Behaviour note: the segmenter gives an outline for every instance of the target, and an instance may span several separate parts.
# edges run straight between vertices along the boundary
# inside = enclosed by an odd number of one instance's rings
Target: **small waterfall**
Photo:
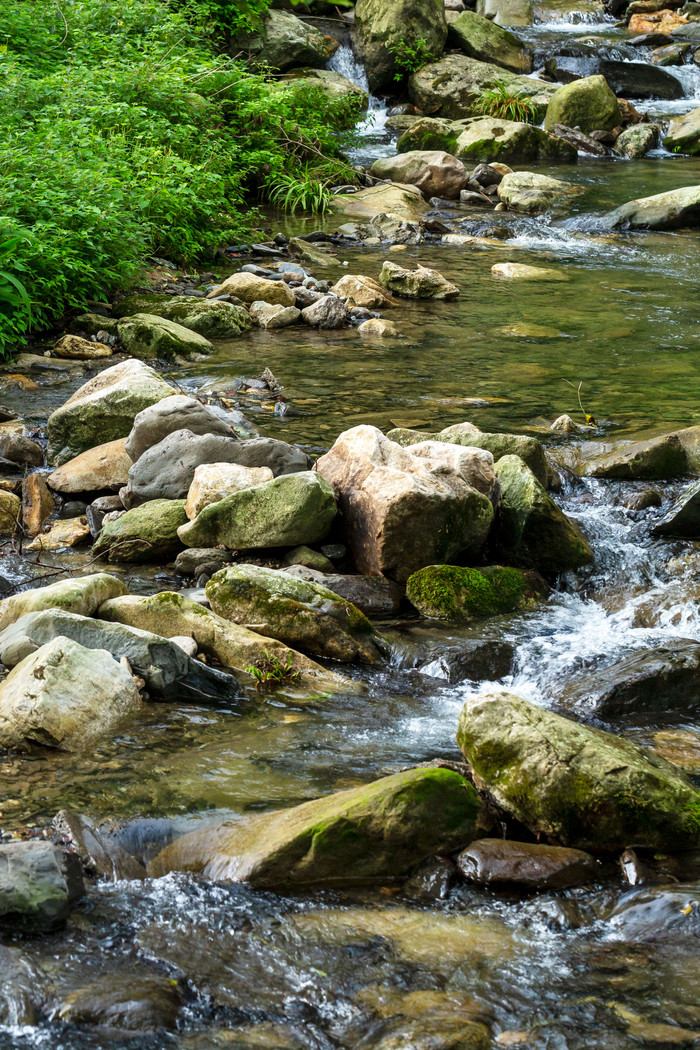
[[[668,71],[680,81],[684,88],[686,99],[695,100],[700,105],[700,66],[694,63],[671,67]]]
[[[355,56],[349,46],[341,45],[326,65],[328,69],[341,75],[368,93],[369,97],[369,103],[366,117],[357,125],[356,130],[360,135],[378,135],[384,132],[388,112],[388,108],[385,101],[374,96],[370,91],[366,72],[364,67]]]

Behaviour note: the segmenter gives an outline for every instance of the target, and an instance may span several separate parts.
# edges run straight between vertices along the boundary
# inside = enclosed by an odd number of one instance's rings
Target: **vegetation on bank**
[[[164,255],[182,264],[249,236],[257,221],[254,203],[278,197],[281,184],[286,199],[318,193],[318,187],[348,180],[340,128],[347,124],[346,104],[328,99],[321,88],[293,84],[280,88],[271,76],[250,72],[231,53],[234,33],[257,24],[270,0],[118,0],[55,0],[8,0],[0,24],[0,221],[0,355],[12,354],[30,329],[55,321],[71,308],[84,309],[87,300],[101,300],[139,273],[148,255]]]

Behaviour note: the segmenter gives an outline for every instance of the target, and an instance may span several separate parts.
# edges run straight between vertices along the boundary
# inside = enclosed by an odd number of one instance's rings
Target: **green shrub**
[[[394,79],[400,81],[406,76],[417,71],[429,62],[435,61],[438,56],[432,50],[426,39],[421,37],[412,45],[401,39],[395,44],[387,44],[387,50],[393,55],[396,68]]]

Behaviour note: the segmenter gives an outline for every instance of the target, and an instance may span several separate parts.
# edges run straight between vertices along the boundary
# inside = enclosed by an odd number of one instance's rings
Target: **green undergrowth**
[[[183,265],[205,258],[224,246],[249,239],[258,220],[254,205],[299,182],[303,192],[349,180],[340,128],[347,124],[346,102],[329,101],[320,87],[290,84],[281,89],[272,76],[250,73],[226,52],[232,31],[256,24],[264,13],[268,0],[190,0],[190,4],[161,0],[83,0],[51,5],[45,0],[7,0],[0,25],[0,294],[0,357],[17,350],[31,327],[49,325],[73,308],[84,310],[89,300],[103,300],[142,272],[147,256],[160,255]]]

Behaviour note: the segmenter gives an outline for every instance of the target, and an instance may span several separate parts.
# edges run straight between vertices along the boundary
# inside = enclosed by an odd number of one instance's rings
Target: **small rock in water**
[[[496,839],[480,839],[461,852],[457,858],[457,866],[468,880],[483,885],[511,885],[531,890],[562,889],[586,884],[594,880],[597,874],[597,864],[589,853],[576,849]]]
[[[620,858],[620,866],[623,877],[630,886],[636,886],[649,881],[649,876],[647,871],[634,850],[630,849],[624,851]]]
[[[649,490],[636,493],[627,498],[625,505],[629,510],[636,511],[642,511],[651,508],[661,506],[663,501],[660,493],[654,490]]]
[[[63,925],[76,901],[86,894],[78,856],[61,850],[46,840],[0,843],[0,926],[11,932],[20,930],[34,932],[50,931]]]

